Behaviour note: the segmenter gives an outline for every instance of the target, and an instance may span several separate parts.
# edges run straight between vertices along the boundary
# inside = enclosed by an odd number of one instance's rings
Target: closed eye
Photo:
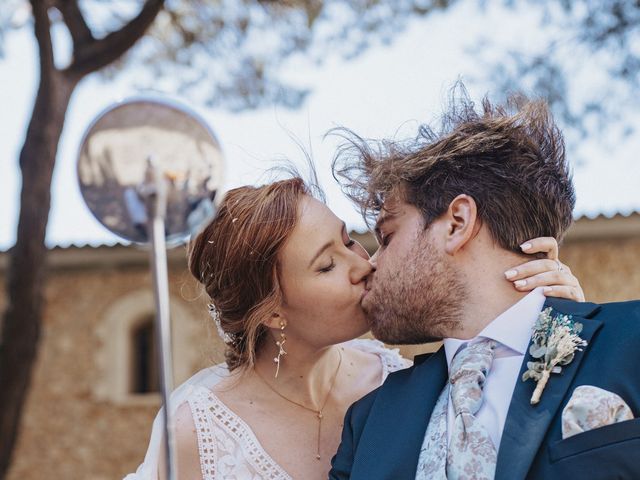
[[[331,261],[330,264],[325,267],[319,269],[318,272],[322,273],[326,273],[330,271],[335,267],[335,263],[333,257],[331,257]]]

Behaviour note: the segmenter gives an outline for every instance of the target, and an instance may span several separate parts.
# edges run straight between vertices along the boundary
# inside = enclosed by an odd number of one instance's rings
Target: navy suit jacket
[[[535,381],[517,381],[508,411],[498,455],[495,479],[502,480],[535,479],[546,480],[584,478],[591,479],[640,479],[640,301],[596,305],[549,298],[544,306],[572,316],[574,320],[583,324],[582,338],[590,343],[558,374],[552,374],[538,404],[530,405],[530,398],[535,387]],[[442,347],[438,352],[417,357],[413,367],[391,374],[382,386],[352,405],[346,414],[341,444],[333,461],[329,477],[333,480],[414,480],[420,451],[432,410],[448,378],[445,354]],[[561,429],[561,414],[574,389],[581,385],[593,385],[617,394],[628,404],[635,419],[581,433],[563,440]],[[530,358],[527,351],[520,374],[526,370],[526,363]]]

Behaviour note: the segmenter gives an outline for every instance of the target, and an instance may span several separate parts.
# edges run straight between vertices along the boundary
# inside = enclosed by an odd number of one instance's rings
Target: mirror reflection
[[[176,246],[210,220],[215,212],[215,201],[221,186],[223,175],[223,157],[218,141],[204,121],[184,106],[164,100],[145,98],[138,98],[119,103],[103,112],[88,129],[81,144],[78,161],[78,173],[81,192],[91,212],[110,231],[127,240],[138,243],[147,243],[149,239],[147,228],[149,217],[152,213],[147,200],[150,190],[149,167],[155,168],[166,194],[165,234],[167,245]]]

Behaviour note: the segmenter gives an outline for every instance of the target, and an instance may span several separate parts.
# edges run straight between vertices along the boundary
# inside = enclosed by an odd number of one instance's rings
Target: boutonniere
[[[571,316],[557,314],[552,316],[552,308],[549,307],[541,312],[534,326],[531,345],[529,352],[534,361],[527,362],[527,368],[522,377],[523,382],[532,378],[537,384],[531,398],[531,404],[534,405],[538,403],[551,373],[560,373],[563,366],[569,364],[573,359],[576,351],[580,351],[588,343],[579,336],[582,330],[582,324],[572,320]]]

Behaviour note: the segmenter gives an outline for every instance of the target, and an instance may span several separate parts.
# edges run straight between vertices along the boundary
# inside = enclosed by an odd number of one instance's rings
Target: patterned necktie
[[[466,347],[455,355],[451,364],[450,373],[450,383],[451,399],[455,416],[449,442],[446,472],[448,480],[455,480],[468,478],[489,480],[494,478],[497,458],[497,453],[494,445],[484,426],[479,422],[475,416],[482,405],[483,395],[482,389],[493,360],[496,341],[487,339]]]
[[[432,412],[420,453],[415,480],[446,480],[447,444],[447,413],[449,393],[449,384],[447,383],[441,393]]]

